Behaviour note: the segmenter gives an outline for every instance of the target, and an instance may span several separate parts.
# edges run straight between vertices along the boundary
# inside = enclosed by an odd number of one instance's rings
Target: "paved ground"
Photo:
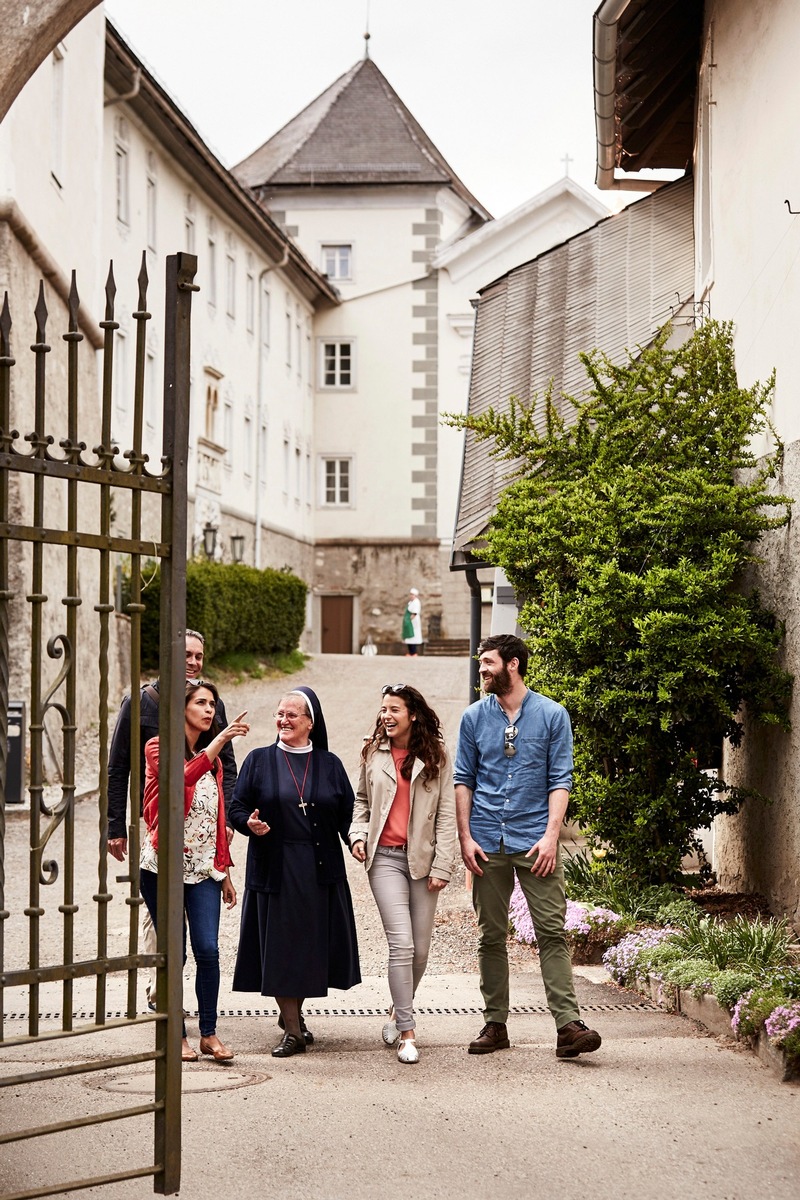
[[[481,1025],[474,953],[474,923],[462,875],[442,893],[430,966],[418,998],[420,1064],[403,1068],[379,1040],[385,1002],[385,942],[361,868],[351,862],[350,875],[358,923],[364,981],[360,987],[313,1003],[308,1017],[318,1042],[306,1056],[281,1062],[268,1055],[278,1036],[270,1001],[228,991],[238,914],[226,914],[222,928],[223,960],[220,1031],[238,1053],[230,1069],[201,1063],[184,1068],[182,1197],[195,1200],[214,1195],[322,1200],[398,1200],[402,1197],[528,1197],[670,1198],[689,1193],[700,1200],[795,1200],[800,1189],[800,1086],[780,1083],[749,1053],[704,1035],[686,1019],[648,1009],[638,997],[603,981],[603,970],[587,967],[577,981],[584,1014],[604,1035],[603,1049],[588,1058],[557,1062],[539,974],[527,948],[512,946],[512,1051],[478,1058],[463,1049]],[[466,698],[466,660],[329,657],[314,660],[296,681],[316,687],[325,707],[333,748],[354,772],[361,737],[372,728],[382,682],[416,682],[440,714],[451,745]],[[152,1120],[142,1116],[4,1148],[0,1160],[0,1194],[149,1162]],[[151,1076],[147,1066],[137,1066],[52,1082],[10,1086],[0,1090],[0,1131],[147,1102]],[[152,1039],[147,1026],[29,1047],[8,1045],[0,1051],[0,1074],[6,1077],[51,1061],[71,1063],[148,1049]],[[89,799],[78,805],[76,819],[78,929],[75,957],[94,955],[97,827],[95,806]],[[21,812],[8,819],[6,964],[15,967],[26,961],[26,822]],[[224,689],[229,714],[247,706],[253,722],[252,745],[273,737],[271,715],[284,688],[262,681]],[[57,961],[61,952],[58,905],[63,902],[62,878],[44,890],[43,962]],[[125,945],[127,909],[113,873],[108,935],[112,953]],[[24,1034],[25,997],[9,989],[5,995],[6,1037]],[[147,1179],[90,1190],[111,1200],[136,1200],[152,1192]],[[76,1012],[93,1012],[93,990],[76,984]],[[122,987],[109,988],[107,1010],[113,1015],[125,1004]],[[41,1012],[60,1014],[60,994],[46,991]],[[63,859],[61,834],[53,838],[53,858]],[[58,1017],[43,1020],[43,1029],[59,1028]],[[186,1005],[194,1007],[189,975]]]

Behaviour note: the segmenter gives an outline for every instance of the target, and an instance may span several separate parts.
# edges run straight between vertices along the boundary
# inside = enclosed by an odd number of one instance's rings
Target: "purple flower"
[[[765,1029],[767,1034],[773,1044],[781,1045],[790,1034],[800,1029],[800,1000],[785,1006],[777,1006],[765,1020]]]
[[[731,1025],[733,1033],[738,1037],[740,1023],[749,1003],[749,1000],[753,993],[754,989],[750,989],[739,998],[734,1007],[731,1020]]]

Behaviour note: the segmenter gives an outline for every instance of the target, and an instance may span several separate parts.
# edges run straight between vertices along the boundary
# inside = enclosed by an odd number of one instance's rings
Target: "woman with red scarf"
[[[187,924],[197,969],[196,984],[200,1031],[200,1052],[220,1062],[229,1062],[235,1055],[216,1035],[217,1007],[220,977],[218,939],[221,899],[231,909],[237,902],[229,871],[232,861],[229,849],[222,789],[222,768],[218,754],[235,736],[245,736],[250,729],[243,712],[221,732],[213,727],[218,696],[214,686],[204,681],[187,681],[185,703],[184,834],[183,854],[185,933]],[[146,828],[140,858],[140,890],[156,926],[158,868],[159,738],[152,738],[145,746],[146,765],[143,816]],[[198,1054],[188,1041],[184,1024],[182,1061],[197,1061]]]

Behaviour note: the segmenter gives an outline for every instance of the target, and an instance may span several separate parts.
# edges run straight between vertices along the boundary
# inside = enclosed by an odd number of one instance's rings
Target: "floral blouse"
[[[207,772],[198,780],[190,808],[184,822],[183,877],[186,884],[197,883],[209,878],[220,881],[226,877],[224,873],[214,869],[217,827],[218,788],[213,772]],[[146,830],[144,835],[140,863],[142,869],[158,872],[157,850],[153,847],[150,831]]]

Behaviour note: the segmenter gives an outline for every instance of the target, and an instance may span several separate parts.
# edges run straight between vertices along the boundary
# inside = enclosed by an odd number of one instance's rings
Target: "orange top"
[[[397,750],[392,745],[391,752],[394,763],[397,783],[395,796],[379,840],[379,846],[395,846],[406,845],[408,840],[408,827],[410,815],[410,781],[402,777],[400,769],[408,753],[407,748]]]

